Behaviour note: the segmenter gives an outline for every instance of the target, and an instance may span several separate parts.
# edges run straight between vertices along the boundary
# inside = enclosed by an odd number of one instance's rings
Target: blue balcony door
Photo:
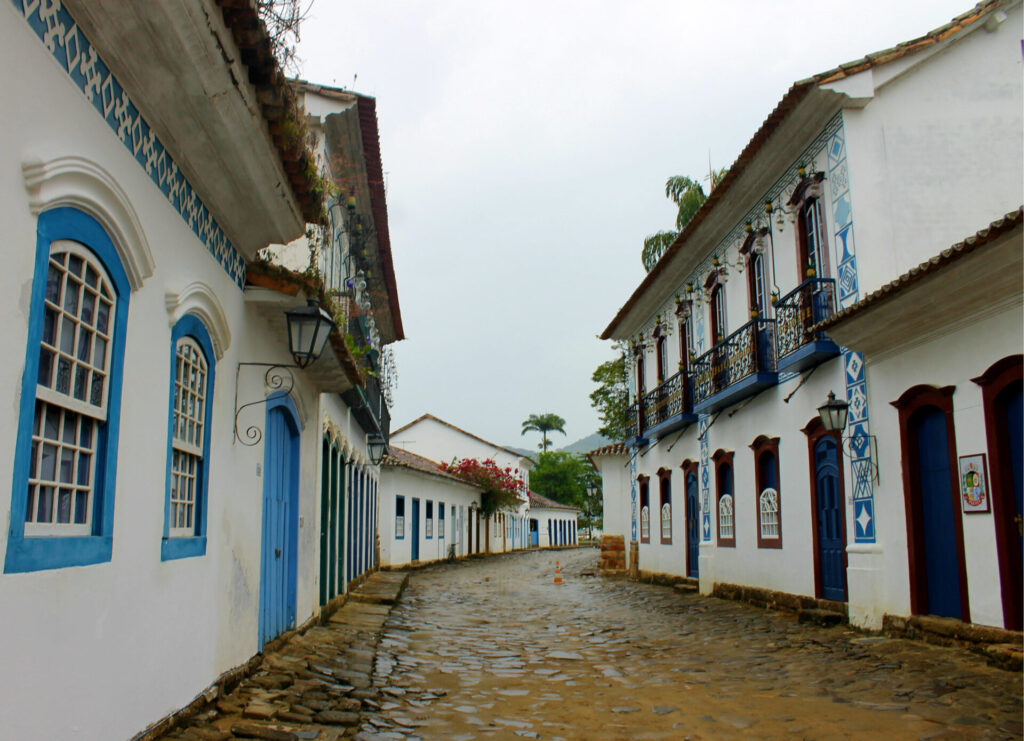
[[[258,627],[260,647],[295,625],[296,613],[297,551],[299,464],[299,428],[294,406],[287,396],[283,395],[270,399],[266,417],[260,586]]]
[[[846,601],[845,542],[843,524],[844,511],[840,479],[838,444],[834,438],[826,436],[819,439],[814,448],[815,470],[815,499],[817,526],[817,556],[820,574],[820,586],[819,593],[825,600]]]
[[[420,500],[416,498],[412,498],[412,515],[411,538],[411,559],[415,561],[420,559]]]
[[[925,613],[962,619],[959,552],[954,518],[958,515],[952,484],[946,415],[939,407],[925,406],[911,420],[911,431],[914,436],[916,457],[913,473],[917,483],[916,497],[920,518],[920,533],[922,542],[918,547],[917,570],[923,569],[924,603]]]
[[[699,537],[700,517],[697,476],[691,471],[686,475],[686,536],[687,540],[686,571],[688,578],[699,578]]]

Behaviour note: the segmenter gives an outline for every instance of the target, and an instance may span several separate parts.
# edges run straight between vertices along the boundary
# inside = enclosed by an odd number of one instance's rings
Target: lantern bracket
[[[277,393],[287,394],[294,388],[295,379],[291,369],[299,366],[275,363],[240,362],[236,369],[234,425],[233,430],[234,440],[246,446],[251,447],[256,445],[262,440],[263,431],[259,426],[254,424],[247,427],[243,436],[239,430],[239,415],[247,408],[262,404],[266,404],[273,395]],[[239,406],[238,393],[240,375],[243,367],[254,367],[267,368],[264,377],[264,386],[269,393],[264,398],[243,404]]]

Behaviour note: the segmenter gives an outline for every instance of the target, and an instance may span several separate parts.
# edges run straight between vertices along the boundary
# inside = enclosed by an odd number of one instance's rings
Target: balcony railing
[[[810,342],[827,338],[824,332],[813,333],[809,331],[810,327],[826,319],[834,313],[835,280],[831,279],[813,278],[807,280],[791,292],[777,301],[774,306],[776,329],[776,346],[777,358],[782,358]]]
[[[688,372],[682,371],[645,393],[640,401],[633,404],[627,409],[627,439],[639,438],[645,433],[660,426],[661,432],[668,432],[684,425],[692,420],[692,384]]]
[[[694,361],[692,366],[693,384],[693,402],[695,409],[704,402],[749,378],[753,379],[752,383],[775,383],[776,357],[774,350],[774,320],[758,318],[749,322]],[[761,387],[748,385],[743,388],[753,393]],[[739,399],[725,398],[722,403],[733,403]],[[759,378],[760,374],[771,374],[771,378]]]

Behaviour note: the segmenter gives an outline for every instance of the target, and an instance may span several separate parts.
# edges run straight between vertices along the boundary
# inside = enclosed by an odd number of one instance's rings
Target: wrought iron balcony
[[[691,371],[693,386],[693,411],[699,413],[710,413],[731,405],[776,383],[777,377],[774,344],[775,323],[772,319],[756,318],[737,330],[693,362]]]
[[[627,439],[631,440],[647,436],[660,437],[696,421],[696,417],[692,412],[692,383],[688,373],[681,371],[646,393],[639,402],[630,406],[627,411],[628,418]]]
[[[810,278],[774,304],[776,331],[776,354],[778,371],[799,371],[811,367],[839,354],[839,347],[823,332],[810,332],[809,328],[834,314],[835,281],[831,279]]]

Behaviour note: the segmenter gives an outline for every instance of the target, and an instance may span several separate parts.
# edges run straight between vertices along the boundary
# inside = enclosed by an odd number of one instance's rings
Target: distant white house
[[[394,445],[428,459],[441,462],[449,462],[454,458],[464,459],[493,460],[498,466],[511,468],[526,487],[528,480],[528,473],[535,463],[530,458],[507,448],[497,445],[430,414],[425,414],[412,422],[393,431],[390,438]],[[530,541],[526,516],[527,502],[524,498],[523,505],[515,512],[505,512],[494,515],[488,524],[481,518],[478,504],[471,506],[467,513],[466,553],[490,552],[499,553],[529,547]]]
[[[552,547],[574,545],[578,544],[578,517],[580,509],[560,503],[530,491],[528,495],[529,501],[529,508],[527,513],[529,541],[530,547]]]
[[[477,488],[442,470],[437,462],[392,445],[381,466],[380,485],[380,557],[382,566],[399,566],[415,562],[426,562],[452,557],[460,557],[468,554],[470,510],[479,506],[480,493]]]

